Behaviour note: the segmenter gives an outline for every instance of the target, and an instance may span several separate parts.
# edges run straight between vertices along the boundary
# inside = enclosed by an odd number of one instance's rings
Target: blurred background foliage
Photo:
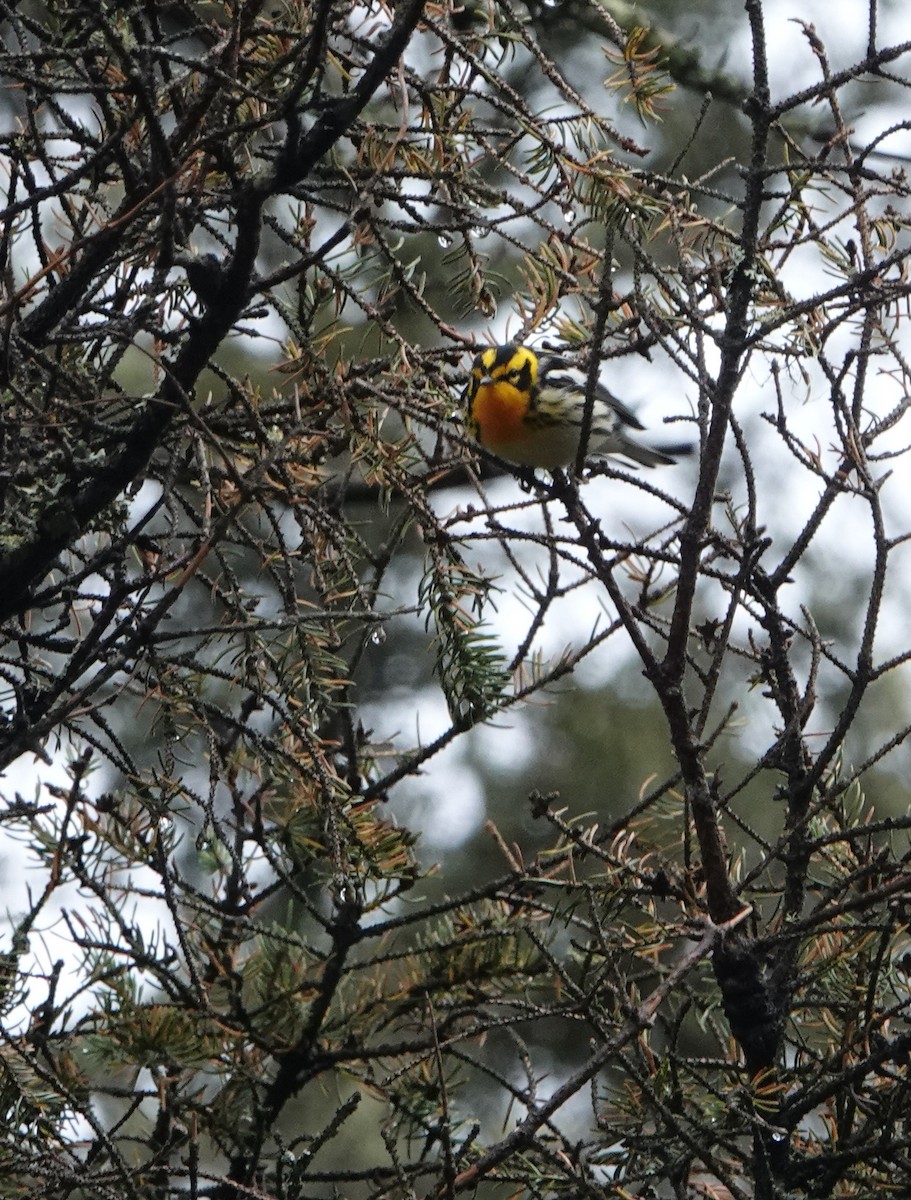
[[[882,488],[889,533],[869,526],[880,479],[903,441],[889,436],[906,400],[904,159],[893,149],[906,129],[900,49],[856,67],[902,34],[901,7],[715,3],[343,4],[1,4],[5,166],[3,415],[4,723],[9,927],[0,1090],[6,1121],[0,1195],[220,1196],[593,1195],[856,1195],[909,1178],[895,1158],[904,1143],[904,870],[907,836],[903,493]],[[748,267],[751,302],[725,456],[719,460],[686,645],[687,719],[723,830],[730,892],[754,907],[747,926],[763,979],[800,944],[780,1008],[790,1014],[781,1075],[745,1070],[743,1024],[762,1025],[764,988],[696,964],[674,976],[707,915],[705,846],[655,675],[647,679],[629,624],[660,657],[670,643],[685,530],[705,457],[655,478],[611,468],[582,487],[520,477],[476,454],[453,422],[475,346],[514,337],[603,355],[602,374],[668,440],[691,435],[705,451],[741,257],[746,182],[764,180],[762,245]],[[809,765],[853,702],[866,630],[878,620],[880,676],[869,681],[806,811],[798,809],[789,734]],[[755,172],[757,61],[749,34],[764,13],[775,116]],[[805,725],[782,715],[782,657],[811,697]],[[761,574],[799,545],[780,605]],[[805,905],[786,890],[812,836]],[[857,123],[863,147],[844,167],[845,130]],[[558,1118],[544,1115],[549,1097],[575,1078]],[[598,528],[597,547],[587,551],[578,501]],[[373,64],[380,64],[372,93],[349,110]],[[838,516],[809,526],[821,494]]]

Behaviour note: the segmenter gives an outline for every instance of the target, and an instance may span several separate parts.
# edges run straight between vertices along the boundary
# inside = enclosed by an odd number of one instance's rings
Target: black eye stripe
[[[515,369],[510,373],[515,379],[517,387],[523,391],[530,389],[532,380],[532,372],[530,360],[526,359],[520,368]]]

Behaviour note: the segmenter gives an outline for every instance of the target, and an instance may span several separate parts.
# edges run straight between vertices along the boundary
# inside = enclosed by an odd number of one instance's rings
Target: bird
[[[467,433],[486,450],[518,466],[554,471],[574,464],[577,458],[585,410],[587,384],[586,375],[557,354],[537,354],[526,346],[510,343],[481,349],[474,360],[464,398],[467,414],[465,422]],[[587,451],[592,456],[618,455],[645,467],[674,464],[679,457],[692,453],[692,444],[680,443],[661,448],[640,443],[629,432],[645,430],[635,414],[599,381],[594,391]]]

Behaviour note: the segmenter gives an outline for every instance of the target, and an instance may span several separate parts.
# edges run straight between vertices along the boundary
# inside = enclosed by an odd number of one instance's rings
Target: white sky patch
[[[429,853],[456,848],[475,834],[488,813],[480,780],[466,760],[469,744],[495,772],[519,772],[539,749],[528,722],[516,711],[459,739],[427,763],[424,773],[397,786],[392,807],[403,822],[420,830]],[[758,354],[736,397],[735,410],[755,457],[761,522],[773,541],[765,561],[774,564],[814,507],[823,482],[798,466],[760,413],[776,411],[775,383]],[[765,7],[774,97],[820,81],[819,65],[793,16],[815,24],[836,69],[862,57],[867,39],[866,7],[853,0],[805,0]],[[869,508],[860,497],[842,496],[781,598],[795,616],[815,585],[856,606],[856,586],[870,560],[872,538]],[[693,383],[656,350],[651,364],[632,356],[604,364],[601,378],[638,412],[654,442],[690,437],[692,425],[662,426],[662,416],[689,413],[696,397]],[[402,689],[399,695],[364,707],[363,720],[374,728],[374,740],[393,739],[397,748],[429,743],[450,727],[449,715],[439,691]],[[583,499],[611,538],[633,541],[646,536],[673,515],[663,502],[620,480],[595,479],[584,486]],[[532,647],[551,657],[581,642],[614,619],[602,589],[595,583],[574,590],[553,606]],[[507,657],[523,640],[536,603],[524,593],[502,549],[492,542],[470,542],[467,557],[499,575],[500,592],[486,613]],[[818,444],[826,468],[832,469],[839,458],[826,382],[817,371],[808,382],[782,374],[789,426],[809,447]],[[61,958],[70,965],[74,952],[62,911],[80,909],[77,886],[67,884],[42,914],[29,938],[36,974],[34,998],[43,999],[41,977]],[[895,553],[877,639],[879,658],[908,647],[907,597],[911,586],[910,546]],[[49,743],[50,764],[26,754],[4,773],[4,792],[30,802],[61,804],[46,790],[50,784],[65,790],[70,785],[60,748]],[[13,928],[47,875],[17,842],[3,839],[2,860],[7,926]],[[903,459],[881,464],[882,475],[892,471],[881,492],[890,537],[902,536],[911,525],[911,488]],[[814,249],[795,252],[780,277],[793,296],[809,296],[838,282]],[[603,685],[618,664],[635,660],[622,632],[588,659],[558,688]],[[697,479],[694,461],[648,474],[658,485],[688,503]],[[766,737],[769,705],[755,696],[744,698],[743,737],[760,750]],[[513,540],[512,551],[533,578],[543,581],[550,563],[546,546]],[[900,382],[884,375],[867,388],[868,401],[881,416],[904,397]],[[907,37],[907,11],[899,5],[880,7],[879,44]],[[858,144],[907,114],[879,108],[857,118]],[[149,901],[137,915],[144,930],[160,929],[170,940],[170,918],[164,906]],[[728,48],[731,66],[739,69],[751,54],[745,18]],[[512,527],[539,535],[544,530],[539,508],[531,507],[508,516]],[[742,504],[742,468],[732,446],[725,461],[724,478]],[[528,498],[508,477],[487,486],[497,503]],[[492,340],[502,340],[518,323],[504,297]],[[911,135],[902,130],[882,144],[897,153],[911,152]],[[853,329],[846,327],[827,346],[827,354],[847,352]],[[482,224],[506,220],[511,214],[501,207],[479,215]],[[897,449],[911,433],[900,424],[887,441]],[[560,572],[564,584],[583,574],[564,559]],[[438,505],[474,502],[444,492],[433,498]],[[606,61],[601,76],[592,75],[601,109],[605,106],[600,80],[611,72]],[[705,590],[706,599],[723,611],[724,597],[717,588]],[[152,503],[157,485],[145,485],[136,504]],[[554,505],[556,536],[572,536]],[[844,240],[857,235],[847,218],[835,233]],[[339,219],[330,213],[321,224],[317,243]],[[746,614],[736,622],[735,634],[744,638],[751,621]],[[68,965],[61,980],[61,996],[76,980]],[[410,579],[400,595],[403,603],[415,602]],[[16,279],[24,279],[33,267],[19,259]],[[754,708],[766,717],[751,728],[747,714]],[[28,1019],[25,1011],[13,1015],[12,1029]],[[523,229],[522,218],[511,216],[513,234]],[[48,203],[46,220],[52,234],[53,206]],[[279,336],[278,321],[265,325]]]
[[[480,782],[473,770],[447,760],[450,756],[443,752],[433,772],[419,781],[409,780],[397,789],[394,808],[406,825],[421,832],[422,846],[431,853],[454,850],[477,834],[488,814]]]

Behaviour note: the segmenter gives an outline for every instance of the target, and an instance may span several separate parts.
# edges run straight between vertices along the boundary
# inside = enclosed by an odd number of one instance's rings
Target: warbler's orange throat
[[[480,384],[472,401],[471,414],[479,429],[481,443],[489,446],[524,441],[527,434],[524,424],[528,408],[528,397],[510,383],[502,379]]]

